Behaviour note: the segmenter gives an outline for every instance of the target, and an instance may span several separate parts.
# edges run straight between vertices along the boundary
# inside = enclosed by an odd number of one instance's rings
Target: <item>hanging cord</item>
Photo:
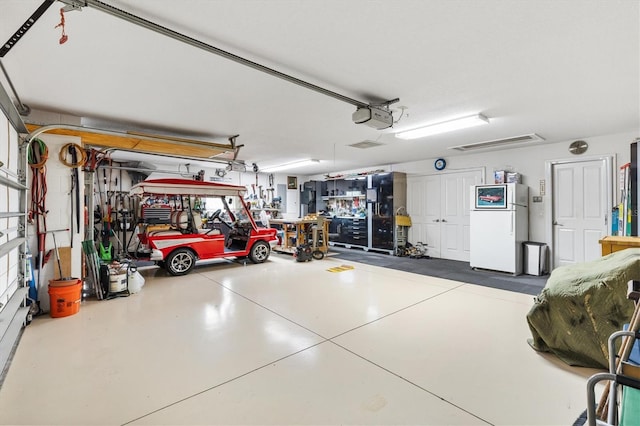
[[[61,18],[60,23],[53,28],[57,28],[61,27],[62,29],[61,37],[59,40],[59,44],[64,44],[68,39],[68,37],[65,32],[65,25],[64,8],[60,8],[60,14]]]
[[[73,168],[83,167],[87,160],[87,154],[85,150],[79,145],[74,143],[67,143],[60,148],[59,155],[59,159],[61,163],[68,167]],[[75,152],[76,161],[67,161],[67,154],[71,154],[72,158]]]
[[[28,163],[32,169],[38,169],[43,168],[48,158],[49,153],[47,145],[39,138],[34,138],[29,142],[28,149]]]
[[[45,203],[47,189],[46,178],[46,169],[45,164],[48,158],[48,147],[42,140],[35,138],[30,141],[28,148],[28,161],[33,175],[31,185],[31,206],[29,214],[30,221],[35,221],[38,233],[42,230],[46,231],[46,224],[43,217],[47,214]]]
[[[30,223],[35,223],[36,231],[38,238],[38,250],[41,263],[44,255],[44,237],[47,228],[46,223],[46,216],[47,212],[45,203],[47,190],[46,173],[46,169],[45,164],[48,158],[48,147],[41,139],[35,138],[29,142],[27,149],[27,159],[32,172],[31,193],[31,203],[28,218]]]

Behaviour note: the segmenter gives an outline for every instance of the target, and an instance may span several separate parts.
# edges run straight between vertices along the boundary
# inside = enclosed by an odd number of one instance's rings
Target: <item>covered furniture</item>
[[[629,248],[603,257],[593,261],[556,268],[551,274],[543,290],[535,299],[534,305],[526,316],[532,337],[528,342],[535,350],[554,353],[563,361],[571,365],[601,368],[608,368],[608,357],[607,340],[612,333],[621,329],[630,320],[634,310],[633,302],[627,299],[627,283],[631,280],[640,280],[640,248]]]

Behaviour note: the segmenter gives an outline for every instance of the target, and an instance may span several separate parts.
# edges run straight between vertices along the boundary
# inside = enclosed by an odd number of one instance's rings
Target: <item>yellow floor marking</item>
[[[329,268],[327,271],[332,272],[341,272],[354,269],[355,268],[354,266],[346,265],[341,265],[341,266]]]

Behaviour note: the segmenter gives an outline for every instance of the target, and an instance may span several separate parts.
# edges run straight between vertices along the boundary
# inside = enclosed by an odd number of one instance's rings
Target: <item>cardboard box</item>
[[[512,172],[508,172],[506,175],[506,182],[509,183],[522,183],[522,176],[520,173]]]

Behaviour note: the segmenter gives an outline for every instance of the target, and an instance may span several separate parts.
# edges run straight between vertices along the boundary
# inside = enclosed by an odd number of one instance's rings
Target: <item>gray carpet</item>
[[[419,258],[399,257],[387,254],[357,249],[350,249],[332,246],[328,254],[332,257],[372,265],[458,281],[532,295],[538,295],[546,283],[548,276],[538,276],[524,275],[514,276],[509,274],[492,271],[478,270],[473,270],[467,262],[429,258]]]

